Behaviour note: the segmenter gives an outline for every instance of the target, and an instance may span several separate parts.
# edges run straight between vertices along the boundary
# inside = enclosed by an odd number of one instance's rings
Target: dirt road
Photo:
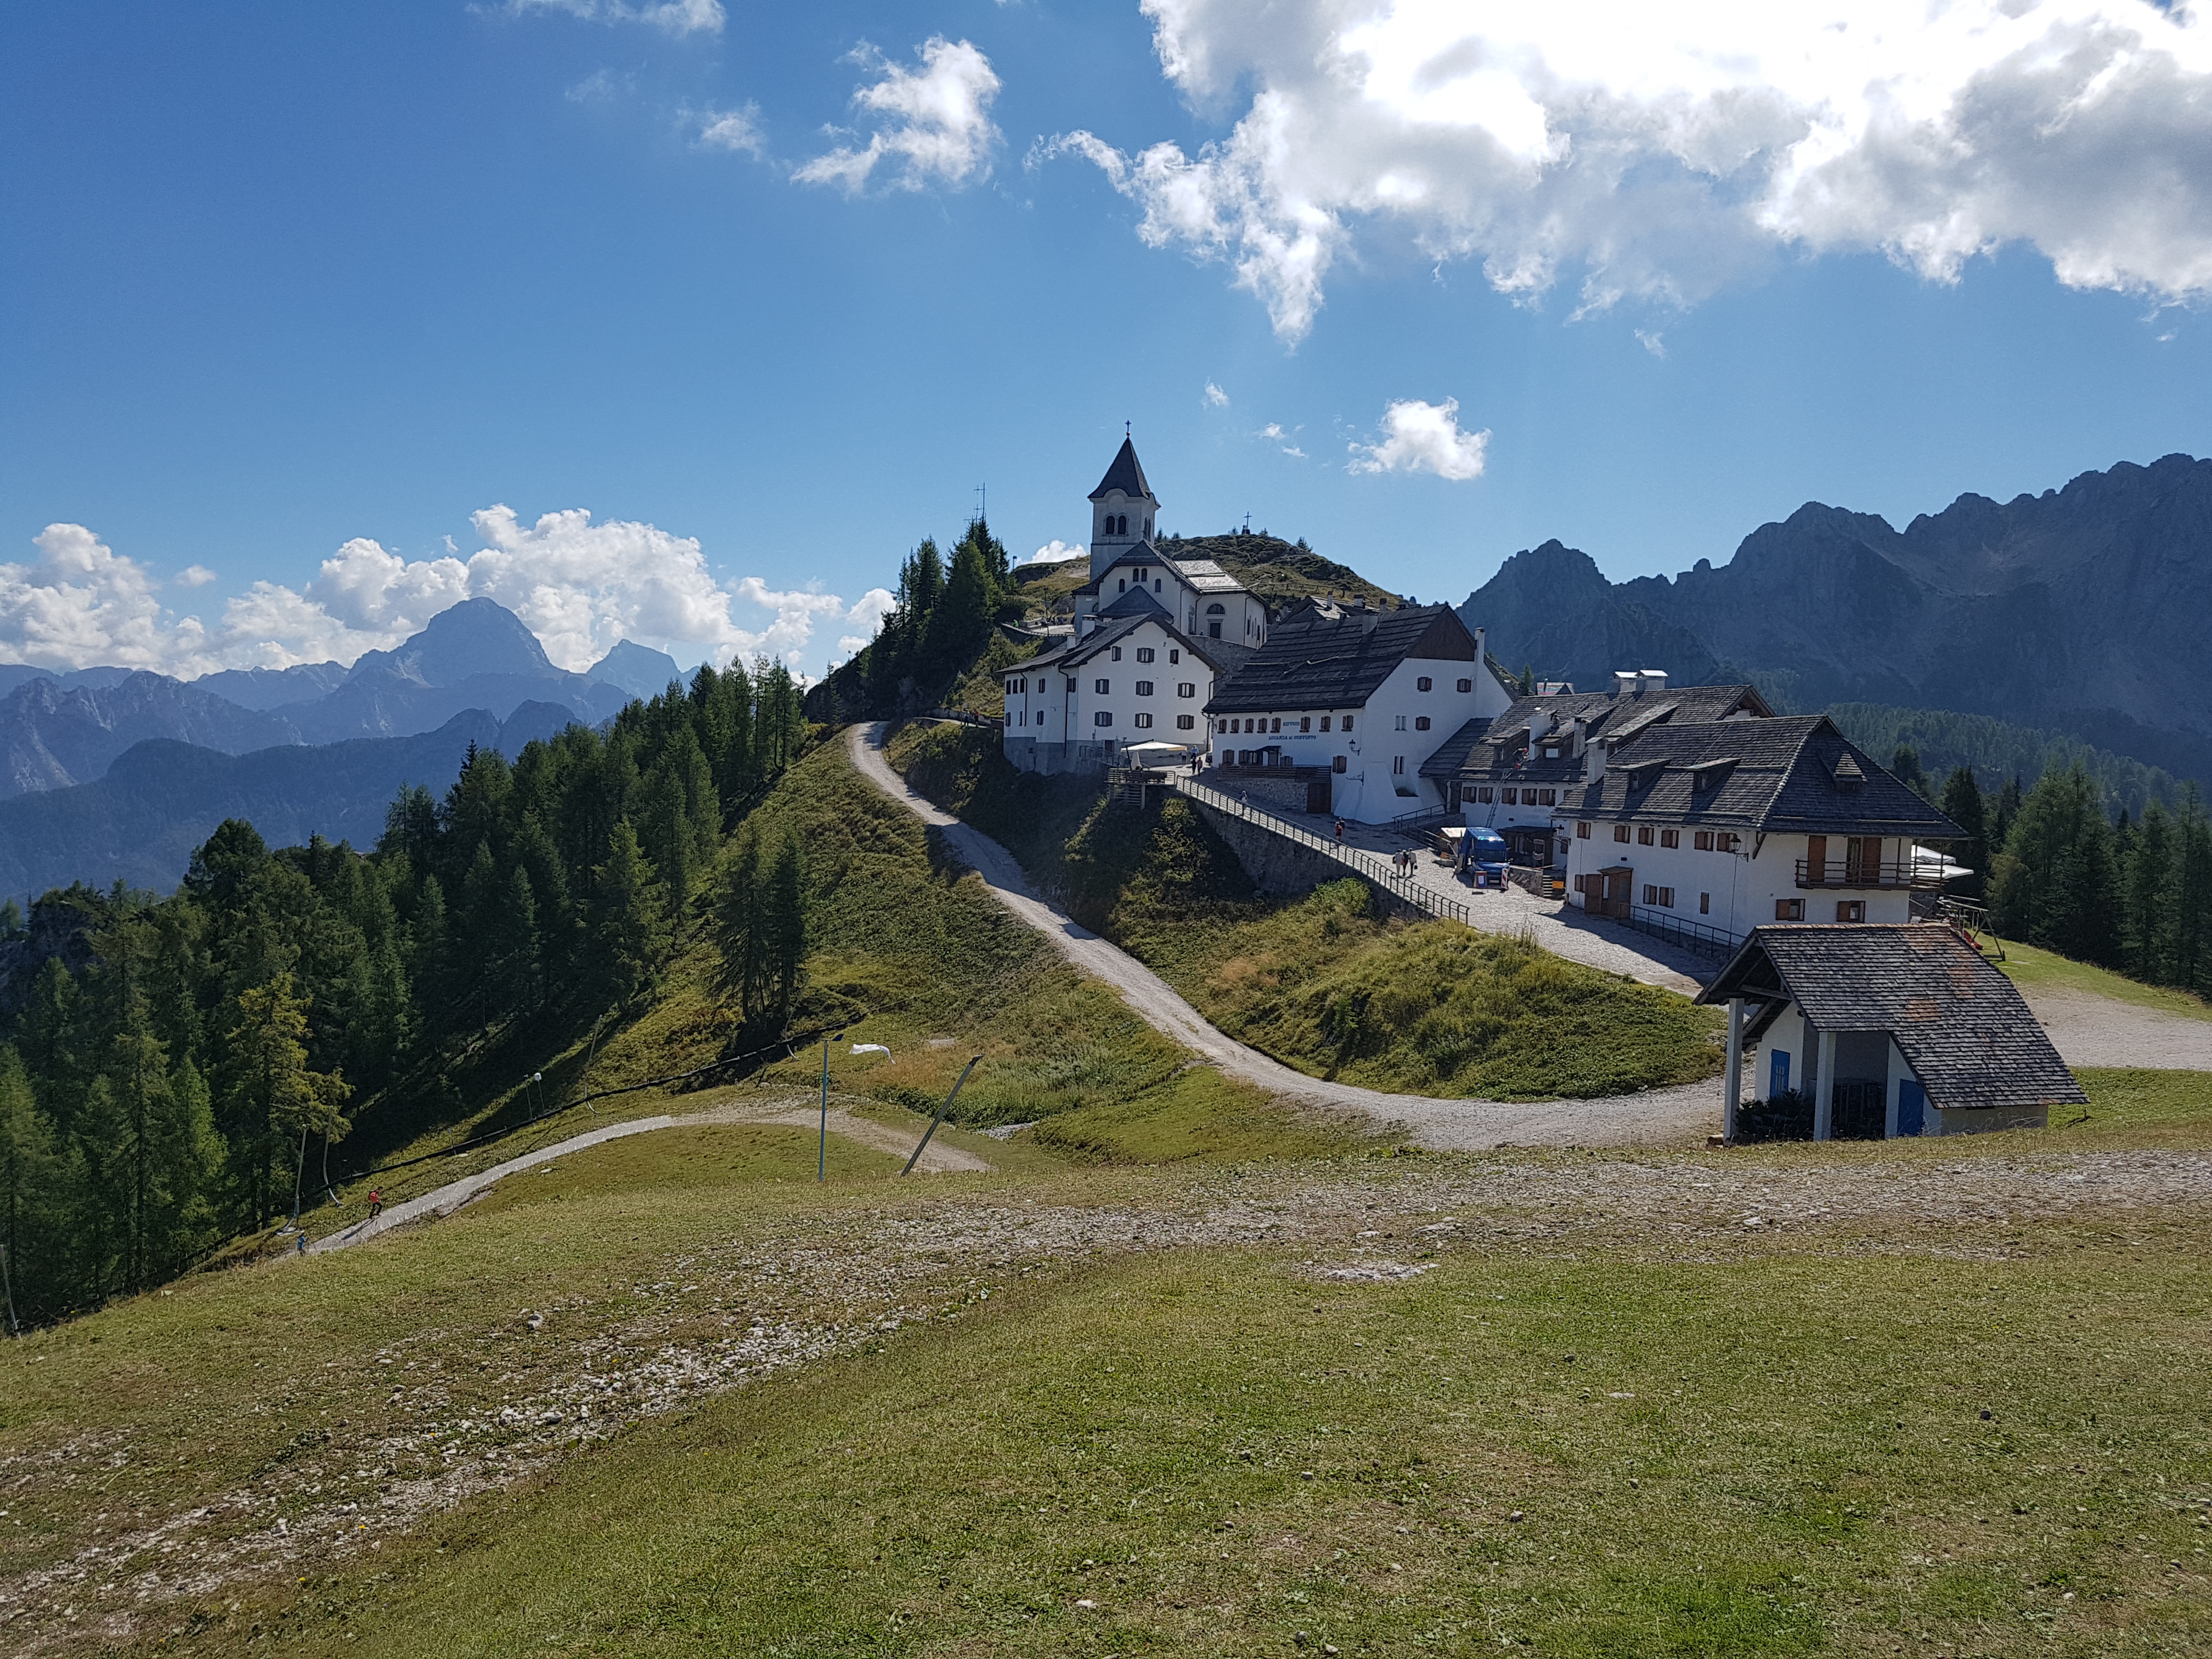
[[[1378,1091],[1310,1078],[1223,1035],[1152,970],[1036,895],[1014,857],[994,840],[921,798],[891,769],[881,750],[885,726],[878,723],[853,728],[848,740],[854,765],[870,781],[938,830],[957,859],[974,870],[1006,909],[1047,937],[1073,965],[1115,988],[1139,1017],[1220,1070],[1279,1097],[1404,1126],[1410,1139],[1437,1150],[1486,1150],[1507,1146],[1656,1145],[1701,1136],[1719,1127],[1722,1093],[1718,1079],[1662,1091],[1587,1100],[1516,1103],[1444,1099]]]

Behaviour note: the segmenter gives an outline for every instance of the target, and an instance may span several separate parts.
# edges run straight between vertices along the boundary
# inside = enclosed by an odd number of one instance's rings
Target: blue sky
[[[1587,14],[1571,33],[1425,0],[763,5],[530,0],[520,4],[12,7],[0,21],[0,659],[168,667],[352,657],[473,591],[513,603],[573,666],[626,633],[696,658],[772,648],[812,672],[866,635],[899,557],[921,535],[955,536],[987,483],[992,522],[1018,553],[1087,533],[1085,498],[1130,420],[1172,531],[1265,525],[1423,598],[1461,599],[1515,550],[1556,535],[1618,576],[1681,569],[1812,498],[1905,520],[1971,489],[2002,498],[2118,461],[2212,452],[2212,27],[2130,0],[2062,0],[1933,33],[1883,0],[1856,37],[1725,4]],[[1875,71],[1895,77],[1887,100],[1855,106]]]

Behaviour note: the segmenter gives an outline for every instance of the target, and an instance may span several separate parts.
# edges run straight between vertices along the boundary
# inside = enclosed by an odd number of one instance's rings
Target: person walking
[[[371,1220],[380,1216],[383,1207],[380,1189],[372,1189],[368,1195],[368,1214]]]
[[[1335,820],[1334,825],[1334,838],[1338,844],[1341,845],[1345,840],[1346,827],[1343,820],[1340,817]]]

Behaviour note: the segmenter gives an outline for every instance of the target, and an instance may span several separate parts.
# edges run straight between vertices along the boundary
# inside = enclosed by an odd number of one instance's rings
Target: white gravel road
[[[1310,1078],[1224,1036],[1149,968],[1080,925],[1033,891],[1017,860],[1001,844],[919,796],[890,765],[881,751],[886,726],[880,722],[853,728],[848,741],[854,764],[866,778],[939,831],[953,854],[977,874],[1006,909],[1047,937],[1075,967],[1114,988],[1138,1016],[1224,1073],[1282,1097],[1403,1126],[1411,1141],[1437,1150],[1486,1150],[1507,1146],[1658,1145],[1708,1134],[1719,1127],[1723,1093],[1718,1079],[1673,1089],[1584,1100],[1518,1103],[1443,1099],[1380,1091]]]

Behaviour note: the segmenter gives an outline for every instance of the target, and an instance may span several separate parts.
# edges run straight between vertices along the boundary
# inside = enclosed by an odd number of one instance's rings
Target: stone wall
[[[1426,919],[1426,913],[1403,900],[1386,885],[1370,879],[1327,854],[1187,796],[1188,803],[1223,840],[1259,890],[1267,894],[1294,897],[1303,896],[1324,883],[1349,877],[1364,881],[1385,913],[1403,915],[1413,919]]]

